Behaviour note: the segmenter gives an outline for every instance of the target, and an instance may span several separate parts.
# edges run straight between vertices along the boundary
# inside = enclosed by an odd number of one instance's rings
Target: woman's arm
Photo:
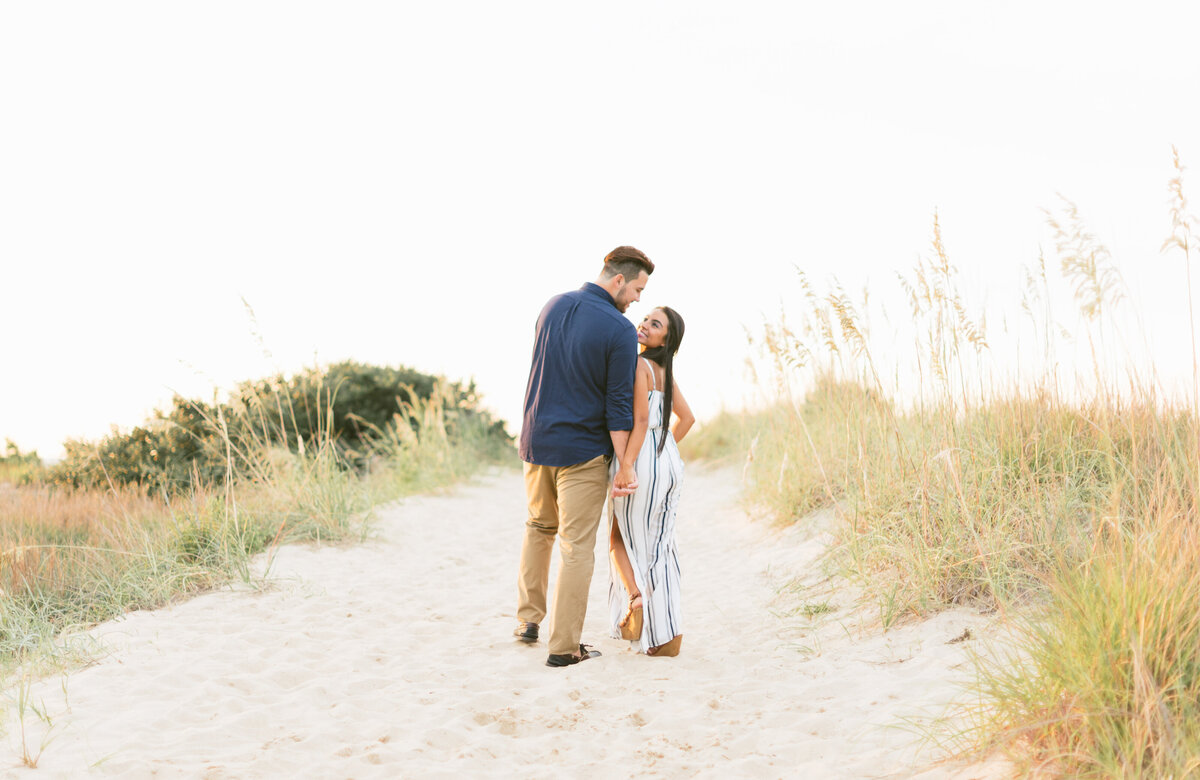
[[[672,399],[672,413],[678,418],[672,429],[672,433],[676,443],[682,440],[695,422],[695,418],[691,411],[676,382],[673,386]]]
[[[623,454],[618,452],[619,471],[614,483],[618,488],[636,484],[635,464],[648,430],[649,410],[648,396],[650,379],[649,374],[650,369],[639,360],[635,377],[633,396],[633,425]]]

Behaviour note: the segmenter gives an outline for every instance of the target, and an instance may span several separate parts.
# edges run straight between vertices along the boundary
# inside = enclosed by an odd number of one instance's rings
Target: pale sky
[[[1158,252],[1167,234],[1171,144],[1200,171],[1200,60],[1195,56],[1200,4],[1006,3],[526,3],[154,2],[0,3],[0,345],[0,435],[55,458],[65,437],[92,437],[140,423],[175,392],[205,398],[242,380],[348,358],[476,380],[487,404],[517,431],[536,315],[548,297],[596,278],[603,255],[621,243],[640,247],[659,265],[632,320],[662,302],[680,310],[689,328],[676,364],[679,382],[701,419],[756,394],[745,384],[745,334],[797,296],[794,268],[898,302],[895,275],[927,253],[935,211],[949,251],[979,304],[1017,311],[1020,267],[1055,255],[1041,210],[1070,197],[1120,265],[1147,318],[1154,358],[1164,367],[1190,366],[1182,261]]]

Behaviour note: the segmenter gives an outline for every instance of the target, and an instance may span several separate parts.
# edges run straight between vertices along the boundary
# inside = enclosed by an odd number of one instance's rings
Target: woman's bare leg
[[[611,521],[610,546],[610,557],[620,580],[627,593],[631,596],[636,595],[640,597],[640,592],[636,583],[634,572],[615,517]]]

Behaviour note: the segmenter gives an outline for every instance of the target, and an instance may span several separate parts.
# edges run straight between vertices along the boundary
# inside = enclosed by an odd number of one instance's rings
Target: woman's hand
[[[620,466],[614,479],[612,493],[612,497],[619,497],[629,495],[636,491],[638,484],[637,478],[632,464]]]

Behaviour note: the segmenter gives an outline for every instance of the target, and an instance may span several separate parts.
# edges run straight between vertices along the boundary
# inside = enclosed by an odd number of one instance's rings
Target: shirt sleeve
[[[632,429],[633,417],[633,389],[637,357],[637,344],[636,331],[631,325],[620,329],[608,354],[605,412],[608,430],[613,431],[628,431]]]

